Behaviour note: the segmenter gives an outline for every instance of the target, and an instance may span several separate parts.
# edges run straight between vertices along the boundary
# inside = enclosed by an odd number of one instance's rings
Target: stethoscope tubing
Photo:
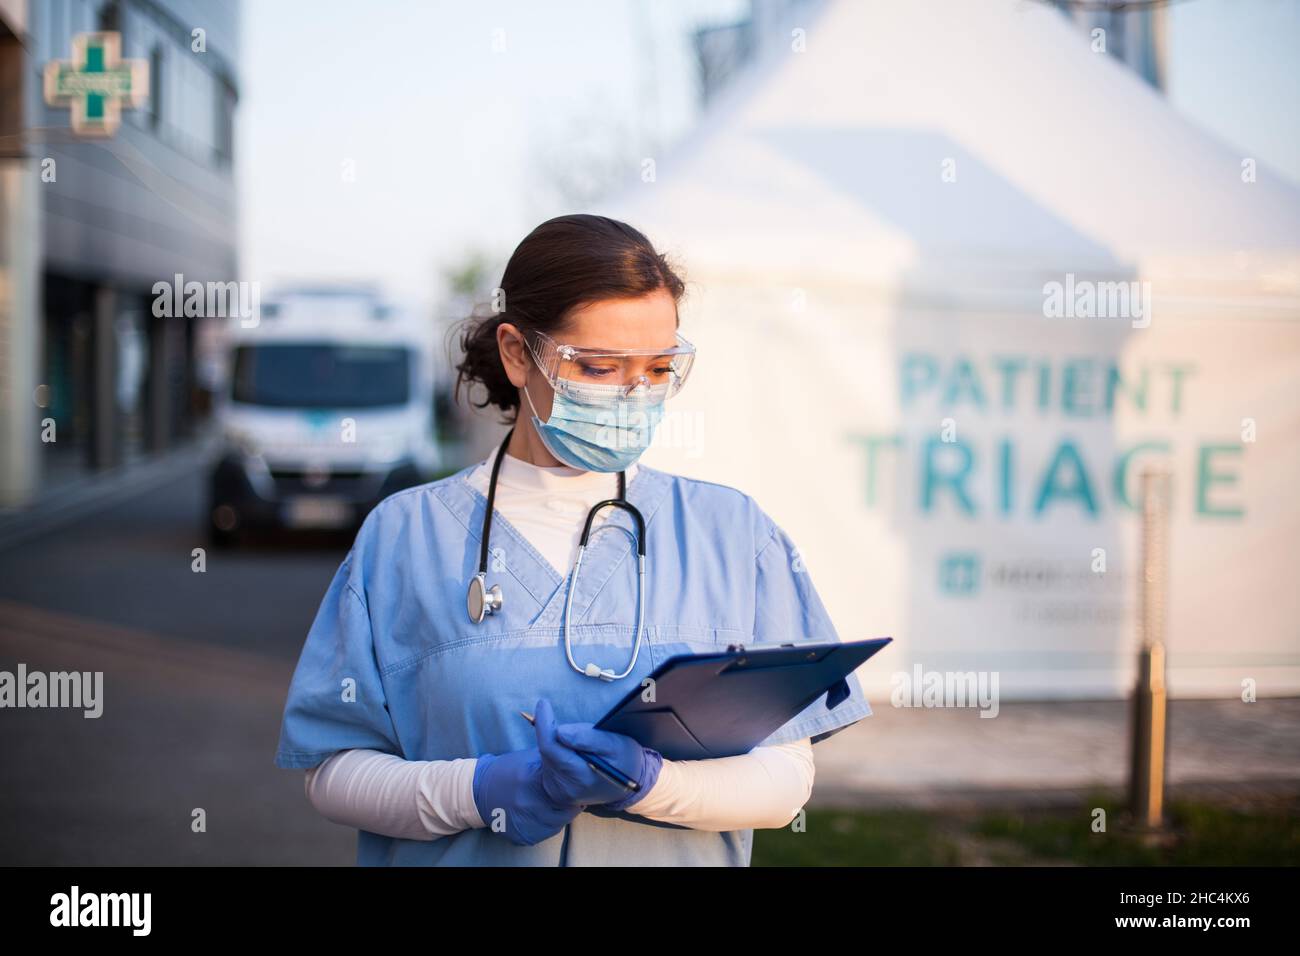
[[[588,512],[580,538],[577,556],[566,586],[563,625],[563,633],[566,657],[573,669],[587,676],[598,677],[607,681],[621,679],[629,675],[635,667],[644,631],[644,588],[646,569],[646,535],[644,518],[639,509],[625,498],[626,474],[621,471],[618,476],[618,497],[598,501]],[[632,655],[627,668],[617,675],[610,669],[602,669],[592,663],[585,668],[579,667],[573,657],[569,632],[572,595],[591,535],[593,522],[600,510],[607,507],[621,508],[631,515],[636,526],[636,533],[619,525],[603,525],[597,532],[612,529],[621,531],[633,538],[637,551],[637,572],[638,576],[637,601],[638,612],[636,633]],[[477,581],[485,581],[490,543],[489,539],[498,477],[503,457],[514,430],[513,426],[497,451],[490,478],[481,536]],[[481,619],[471,621],[481,623]]]

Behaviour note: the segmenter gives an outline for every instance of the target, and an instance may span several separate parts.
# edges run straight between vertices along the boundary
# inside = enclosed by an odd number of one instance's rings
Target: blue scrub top
[[[839,637],[789,537],[743,492],[721,485],[674,475],[639,464],[625,496],[644,513],[647,538],[645,631],[636,667],[624,680],[602,682],[574,672],[564,655],[562,627],[566,581],[499,512],[493,515],[487,585],[500,584],[505,599],[501,610],[475,625],[466,614],[466,588],[477,570],[485,497],[466,481],[476,464],[448,477],[394,494],[371,511],[331,583],[308,634],[289,689],[275,762],[280,768],[311,768],[341,749],[368,748],[416,760],[447,760],[533,747],[536,733],[517,711],[531,711],[543,695],[552,701],[558,722],[596,721],[657,666],[675,654],[717,652],[736,642],[748,646],[837,641]],[[749,865],[753,830],[707,831],[662,824],[625,812],[613,815],[591,808],[554,836],[532,847],[519,847],[489,828],[475,828],[429,841],[400,839],[359,830],[358,865]],[[610,530],[593,533],[572,600],[570,635],[575,660],[621,671],[627,666],[636,630],[636,550],[629,535]],[[871,714],[856,676],[849,676],[850,697],[828,710],[824,695],[762,742],[772,744],[827,736]],[[628,512],[611,508],[604,523],[636,529]]]

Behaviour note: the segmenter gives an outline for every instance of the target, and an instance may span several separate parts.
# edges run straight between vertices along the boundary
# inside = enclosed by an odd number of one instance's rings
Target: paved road
[[[192,548],[206,546],[201,534],[202,474],[196,470],[51,532],[0,550],[0,669],[104,671],[104,710],[98,719],[61,709],[0,710],[0,864],[236,864],[353,864],[356,832],[330,823],[315,813],[304,797],[302,772],[281,770],[272,763],[288,681],[319,601],[346,548],[346,541],[284,540],[245,551],[208,552],[205,573],[192,571]],[[197,808],[206,814],[206,832],[194,833],[190,825]]]
[[[227,553],[208,549],[205,574],[191,571],[193,548],[208,548],[202,530],[203,474],[198,470],[109,506],[60,529],[0,550],[0,596],[40,607],[182,639],[251,651],[279,661],[296,661],[306,629],[330,579],[347,549],[347,539],[287,537],[262,541],[255,548]]]

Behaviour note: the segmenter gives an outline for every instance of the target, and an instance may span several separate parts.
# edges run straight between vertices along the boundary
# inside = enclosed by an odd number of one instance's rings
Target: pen
[[[575,750],[587,763],[591,769],[612,783],[634,792],[641,790],[640,784],[611,765],[598,755],[582,750]],[[523,711],[518,712],[535,727],[535,717]]]

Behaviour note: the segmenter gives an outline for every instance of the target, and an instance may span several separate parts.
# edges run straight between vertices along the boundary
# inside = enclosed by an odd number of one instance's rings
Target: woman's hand
[[[474,802],[483,821],[495,832],[501,832],[515,845],[531,846],[551,837],[575,818],[583,810],[581,806],[553,801],[542,786],[542,759],[537,747],[496,755],[488,754],[478,757],[473,780]]]
[[[595,729],[592,723],[565,723],[557,726],[550,701],[544,698],[538,701],[534,717],[540,755],[542,760],[541,785],[554,804],[584,806],[599,804],[618,811],[635,803],[647,794],[658,778],[663,758],[657,751],[643,746],[629,736]],[[578,750],[597,755],[640,785],[638,790],[631,791],[594,771]]]

